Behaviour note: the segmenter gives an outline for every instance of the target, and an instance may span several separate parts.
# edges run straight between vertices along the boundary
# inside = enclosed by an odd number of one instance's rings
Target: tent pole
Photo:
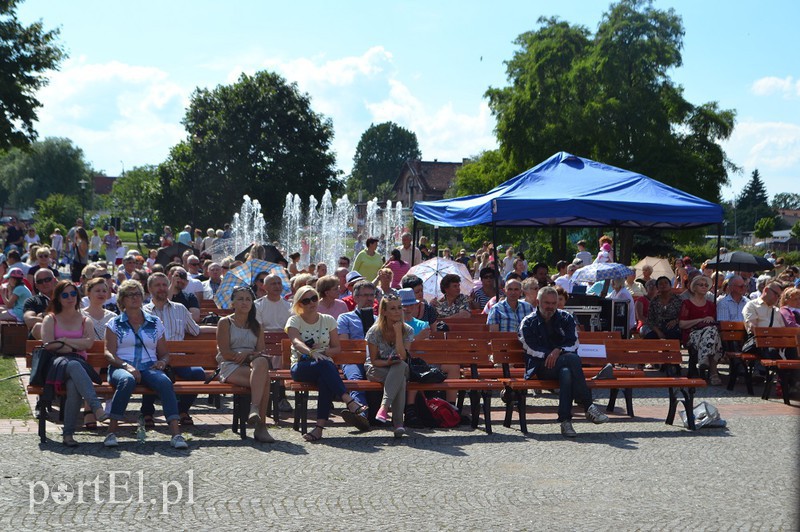
[[[716,269],[714,283],[714,300],[717,301],[718,291],[718,284],[717,280],[719,276],[720,272],[719,265],[720,258],[721,238],[721,234],[723,226],[722,224],[717,224],[717,241],[716,264]]]
[[[434,226],[434,245],[436,249],[437,257],[439,256],[439,235],[438,230],[439,232],[439,228],[438,226]]]
[[[415,265],[414,264],[415,256],[415,251],[417,246],[416,241],[417,243],[417,222],[416,218],[413,218],[412,229],[412,243],[411,266]]]
[[[619,262],[618,249],[618,240],[619,236],[616,224],[613,228],[613,244],[612,251],[614,259],[613,263],[614,262]]]
[[[497,247],[497,231],[496,224],[493,220],[492,225],[492,252],[494,257],[495,273],[494,277],[495,285],[495,300],[498,304],[500,300],[500,272],[498,260]]]

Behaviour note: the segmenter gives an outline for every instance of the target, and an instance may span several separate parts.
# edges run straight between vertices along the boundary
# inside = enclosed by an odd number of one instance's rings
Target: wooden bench
[[[460,379],[448,379],[441,383],[429,384],[408,382],[408,391],[446,391],[467,392],[470,398],[472,428],[477,428],[482,404],[483,408],[485,432],[492,434],[490,410],[492,390],[501,390],[503,386],[499,380],[481,379],[477,367],[489,364],[490,358],[490,350],[486,342],[466,340],[421,340],[412,344],[412,356],[423,358],[429,364],[450,364],[470,367],[471,373],[470,378]],[[286,387],[295,392],[295,408],[294,429],[303,433],[307,432],[308,392],[317,390],[316,384],[295,381],[283,374]],[[334,356],[335,364],[363,364],[366,358],[366,342],[362,340],[341,340],[342,352]],[[382,392],[384,384],[365,380],[347,380],[343,378],[343,382],[347,391]],[[290,340],[286,339],[282,344],[284,367],[290,367]]]
[[[11,321],[2,321],[0,324],[0,351],[4,354],[10,356],[24,356],[26,353],[25,349],[28,336],[28,330],[25,324],[21,322]]]
[[[797,354],[800,341],[800,328],[792,327],[755,327],[753,332],[755,337],[756,345],[759,349],[765,348],[784,349],[794,349]],[[760,362],[767,370],[767,375],[763,392],[762,399],[768,400],[770,395],[773,383],[777,376],[788,376],[789,372],[800,369],[800,359],[774,359],[759,357]],[[790,405],[788,384],[791,379],[782,378],[782,397],[785,404]]]
[[[742,353],[740,350],[747,338],[747,333],[744,322],[736,321],[720,321],[720,336],[723,343],[723,348],[729,360],[729,376],[727,388],[730,391],[734,390],[740,367],[743,371],[746,388],[750,395],[754,395],[753,380],[753,374],[755,363],[760,359],[756,355],[748,353]]]
[[[239,434],[242,439],[246,438],[246,420],[249,412],[250,396],[250,388],[220,382],[214,379],[209,382],[177,380],[173,385],[176,395],[185,395],[208,394],[213,395],[230,394],[234,397],[232,429]],[[209,373],[215,372],[218,365],[216,359],[216,341],[203,340],[167,341],[167,346],[170,353],[170,365],[175,368],[201,366]],[[87,352],[89,365],[97,370],[99,374],[104,375],[108,362],[104,354],[104,343],[97,340]],[[111,397],[115,389],[104,379],[104,383],[94,386],[98,397]],[[38,432],[42,443],[46,442],[46,413],[42,412],[39,418]],[[41,395],[44,387],[29,385],[26,392],[30,395]],[[140,385],[135,388],[133,393],[142,395],[154,393],[150,388]],[[36,345],[42,345],[39,341],[28,341],[29,353]],[[28,354],[26,362],[29,369],[31,364],[31,356]]]
[[[705,380],[685,377],[631,376],[619,376],[615,374],[614,378],[599,380],[586,380],[590,389],[610,389],[610,399],[606,411],[613,412],[617,395],[620,389],[625,390],[627,415],[634,417],[631,389],[640,388],[669,388],[669,409],[665,420],[667,424],[673,424],[678,402],[677,391],[681,393],[687,414],[689,428],[694,430],[693,404],[694,388],[706,386]],[[607,340],[605,344],[606,350],[606,359],[583,359],[593,361],[597,364],[610,363],[624,365],[662,364],[680,364],[682,360],[679,342],[674,340]],[[494,361],[502,364],[505,373],[503,380],[507,390],[517,401],[521,432],[527,432],[526,407],[527,391],[531,389],[557,389],[560,385],[557,380],[546,380],[517,378],[511,375],[511,367],[525,367],[524,352],[520,341],[503,340],[492,342],[492,353]],[[513,410],[513,402],[507,399],[504,426],[510,427]]]

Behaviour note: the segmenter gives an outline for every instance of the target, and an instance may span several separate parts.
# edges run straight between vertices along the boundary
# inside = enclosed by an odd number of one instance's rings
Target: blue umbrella
[[[252,285],[257,275],[264,272],[278,275],[281,279],[283,287],[283,295],[290,293],[290,284],[288,275],[285,270],[281,265],[258,259],[254,259],[228,271],[223,278],[221,283],[213,298],[218,307],[225,309],[229,308],[231,303],[231,296],[234,289],[239,286],[248,286]]]
[[[614,263],[595,263],[582,268],[573,274],[571,280],[576,283],[585,282],[593,283],[599,281],[625,278],[635,273],[635,270],[622,264]]]

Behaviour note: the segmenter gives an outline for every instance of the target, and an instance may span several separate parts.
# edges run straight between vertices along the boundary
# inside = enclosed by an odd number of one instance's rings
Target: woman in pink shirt
[[[408,272],[410,268],[410,264],[402,260],[400,250],[398,249],[391,250],[391,256],[384,266],[384,268],[389,268],[393,274],[391,288],[400,289],[401,287],[400,281]]]

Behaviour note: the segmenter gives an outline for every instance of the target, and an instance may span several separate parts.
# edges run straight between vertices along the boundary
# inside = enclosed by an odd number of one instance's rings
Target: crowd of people
[[[800,311],[799,269],[792,265],[756,278],[748,272],[722,273],[692,266],[688,257],[680,260],[674,281],[668,277],[653,278],[653,268],[644,266],[641,276],[585,285],[572,280],[577,271],[592,263],[614,262],[611,238],[603,235],[594,254],[580,241],[575,259],[558,261],[551,276],[549,264],[539,262],[530,267],[524,255],[498,246],[497,255],[488,241],[471,256],[462,248],[454,257],[446,247],[441,255],[464,264],[475,278],[475,289],[464,294],[461,274],[447,274],[440,280],[437,294],[425,294],[424,281],[410,269],[436,252],[423,236],[415,245],[411,233],[402,234],[401,245],[381,257],[377,238],[359,239],[353,257],[341,256],[336,265],[300,263],[301,252],[276,248],[284,272],[258,271],[229,294],[232,313],[212,325],[202,324],[201,301],[215,298],[226,273],[250,260],[266,258],[266,247],[256,242],[242,262],[230,256],[216,261],[208,252],[229,229],[194,230],[188,226],[174,237],[168,226],[159,240],[163,248],[178,241],[192,247],[181,255],[157,262],[158,249],[145,256],[135,249],[120,255],[121,242],[112,227],[101,240],[94,229],[90,238],[80,219],[64,238],[54,232],[49,246],[14,222],[8,227],[0,290],[2,319],[24,322],[32,338],[42,340],[59,356],[51,371],[55,392],[61,387],[67,394],[62,442],[77,446],[73,436],[81,403],[86,428],[110,418],[105,446],[118,445],[117,431],[136,383],[148,385],[155,393],[144,396],[140,412],[147,427],[155,426],[155,395],[159,396],[175,448],[187,448],[180,428],[192,425],[193,396],[176,396],[171,381],[163,371],[170,359],[165,342],[206,333],[217,335],[219,380],[252,388],[249,423],[255,425],[256,440],[274,442],[267,428],[268,367],[281,368],[281,358],[265,356],[264,331],[285,331],[291,341],[291,378],[318,385],[317,425],[303,437],[310,442],[321,440],[335,400],[343,402],[342,419],[360,430],[370,429],[368,400],[362,391],[347,391],[335,359],[343,340],[366,340],[369,349],[363,363],[342,365],[343,379],[383,382],[384,394],[373,419],[391,426],[398,439],[406,433],[405,422],[415,417],[413,398],[407,393],[408,361],[415,340],[426,338],[439,323],[483,313],[491,332],[517,332],[526,352],[526,376],[560,381],[558,420],[565,437],[576,436],[571,422],[573,401],[584,407],[587,419],[600,424],[608,419],[592,402],[577,353],[577,322],[565,308],[571,293],[597,294],[629,304],[630,332],[643,338],[680,339],[708,370],[711,385],[721,384],[717,366],[724,353],[716,325],[719,320],[739,320],[749,329],[755,326],[798,326]],[[85,361],[87,349],[97,340],[104,342],[114,396],[104,409],[91,384],[99,378]],[[175,368],[182,379],[205,380],[205,371],[200,368]],[[450,378],[459,378],[460,367],[446,364],[439,368]],[[282,389],[279,410],[292,411]],[[288,278],[292,289],[286,295],[282,278]],[[446,400],[455,403],[455,392],[448,392]],[[673,374],[681,368],[662,368]]]

